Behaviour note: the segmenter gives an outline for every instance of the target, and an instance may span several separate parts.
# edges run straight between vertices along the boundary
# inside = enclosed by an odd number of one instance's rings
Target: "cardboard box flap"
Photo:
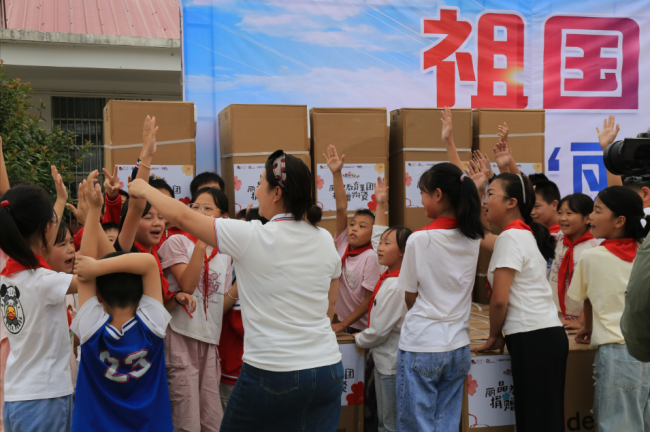
[[[319,114],[331,114],[362,113],[373,113],[378,114],[387,112],[387,108],[377,107],[356,107],[350,108],[328,107],[315,107],[310,109],[310,113]]]
[[[307,105],[258,104],[232,104],[222,110],[223,116],[228,116],[224,120],[228,120],[231,115],[240,118],[306,118],[307,114]]]
[[[524,136],[543,136],[545,129],[545,110],[528,110],[484,109],[474,110],[473,132],[475,136],[485,136],[498,139],[498,126],[506,122],[509,128],[509,137]]]

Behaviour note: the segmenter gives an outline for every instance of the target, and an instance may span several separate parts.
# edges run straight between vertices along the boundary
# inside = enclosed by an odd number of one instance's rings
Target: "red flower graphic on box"
[[[320,191],[323,188],[324,184],[324,178],[323,180],[319,174],[317,177],[317,187]]]
[[[371,211],[375,211],[377,207],[377,204],[375,195],[374,193],[371,197],[371,201],[369,201],[367,205],[368,207]]]
[[[189,205],[191,200],[190,199],[189,197],[185,197],[177,199],[182,202],[186,205]]]
[[[234,176],[234,188],[237,192],[238,191],[241,189],[242,182],[239,178],[238,180],[238,176]]]
[[[410,186],[412,182],[412,178],[408,172],[406,173],[405,174],[405,183],[408,188]]]
[[[348,405],[359,405],[364,404],[364,399],[365,389],[363,381],[352,385],[351,386],[352,393],[347,395],[346,398]]]
[[[476,392],[478,385],[477,381],[473,378],[471,374],[469,374],[468,377],[468,392],[469,396],[473,396]]]

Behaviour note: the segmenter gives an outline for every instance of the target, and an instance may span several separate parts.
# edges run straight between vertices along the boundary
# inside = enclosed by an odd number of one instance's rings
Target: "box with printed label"
[[[341,400],[341,416],[337,432],[362,432],[364,429],[364,409],[365,381],[365,350],[356,346],[354,336],[345,333],[341,333],[337,335],[337,340],[342,356],[342,362],[344,370],[344,388]]]

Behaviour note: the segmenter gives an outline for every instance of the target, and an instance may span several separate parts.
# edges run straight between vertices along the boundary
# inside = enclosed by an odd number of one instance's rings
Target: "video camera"
[[[646,176],[650,175],[650,128],[647,132],[638,134],[636,138],[627,138],[614,142],[607,147],[604,152],[604,164],[608,171],[615,175],[630,176]]]

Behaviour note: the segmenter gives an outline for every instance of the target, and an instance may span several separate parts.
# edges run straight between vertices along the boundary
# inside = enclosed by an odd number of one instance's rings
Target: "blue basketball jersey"
[[[169,394],[166,375],[164,343],[164,332],[171,317],[160,303],[144,295],[135,316],[122,326],[121,331],[108,324],[111,320],[95,297],[85,303],[75,318],[71,329],[81,338],[81,356],[77,384],[72,428],[73,432],[99,431],[116,432],[121,431],[164,432],[173,430]]]

